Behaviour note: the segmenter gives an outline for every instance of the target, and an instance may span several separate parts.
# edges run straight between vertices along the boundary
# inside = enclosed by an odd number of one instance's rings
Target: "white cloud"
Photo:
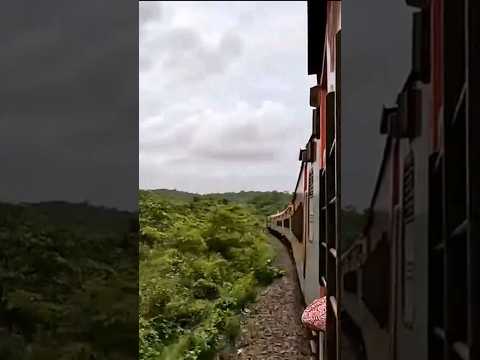
[[[198,192],[235,191],[253,189],[293,190],[298,171],[297,151],[306,141],[309,134],[311,114],[308,105],[308,90],[313,84],[306,74],[306,4],[301,2],[140,2],[140,188],[174,188]]]

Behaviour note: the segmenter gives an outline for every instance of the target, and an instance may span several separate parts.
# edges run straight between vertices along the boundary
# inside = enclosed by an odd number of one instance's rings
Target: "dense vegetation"
[[[200,197],[204,198],[225,199],[232,202],[250,205],[262,216],[267,216],[275,213],[285,208],[292,196],[292,193],[273,191],[269,192],[253,191],[228,192],[226,193],[214,193],[203,195],[174,190],[160,189],[147,191],[149,194],[154,197],[173,200],[186,201],[190,201],[194,198]]]
[[[138,258],[137,215],[83,204],[72,204],[57,202],[32,205],[16,205],[0,204],[0,359],[31,360],[72,359],[135,359],[138,351],[138,301],[137,264]]]
[[[244,307],[255,298],[256,290],[281,274],[271,265],[274,254],[268,244],[263,224],[264,216],[284,208],[291,194],[276,192],[248,192],[201,195],[162,190],[140,192],[140,242],[137,236],[137,215],[88,205],[57,202],[19,205],[0,204],[0,359],[39,360],[61,359],[82,360],[137,359],[139,346],[141,359],[210,359],[216,351],[232,344],[239,330],[239,315]],[[344,209],[346,223],[344,234],[350,244],[365,223],[365,215],[350,207]],[[138,286],[138,251],[140,251],[140,290]]]
[[[140,359],[211,359],[217,351],[233,343],[239,331],[239,315],[246,304],[254,300],[257,288],[272,281],[280,272],[271,265],[274,254],[267,241],[262,218],[253,206],[244,203],[234,202],[214,196],[186,196],[182,193],[177,199],[171,191],[165,196],[158,192],[140,191]]]

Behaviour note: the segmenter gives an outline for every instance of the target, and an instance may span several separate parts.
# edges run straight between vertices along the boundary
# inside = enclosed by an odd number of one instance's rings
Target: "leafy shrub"
[[[267,285],[269,284],[275,279],[283,276],[285,273],[284,271],[273,266],[266,266],[268,267],[264,267],[256,269],[254,273],[256,279],[259,283],[263,285]]]
[[[195,281],[192,288],[193,296],[197,298],[213,300],[219,296],[219,290],[218,286],[214,283],[205,279],[200,279],[196,281]]]
[[[235,316],[230,316],[225,319],[225,325],[224,330],[225,334],[230,342],[234,344],[236,338],[239,336],[240,332],[240,319],[238,315],[233,315]]]
[[[255,287],[256,283],[253,274],[250,273],[238,279],[234,284],[230,292],[231,297],[234,299],[236,304],[238,308],[243,308],[247,303],[252,302],[255,298],[256,294]]]
[[[278,274],[271,264],[274,253],[268,244],[264,230],[252,207],[226,202],[212,198],[198,197],[191,201],[173,201],[145,191],[140,196],[140,221],[143,237],[152,240],[142,242],[140,264],[140,360],[165,359],[213,359],[216,352],[235,340],[240,328],[238,315],[241,309],[254,300],[259,285],[266,284]]]
[[[206,318],[211,308],[212,304],[206,301],[202,300],[197,300],[186,298],[180,298],[173,301],[167,304],[165,308],[164,317],[174,322],[183,327],[190,327],[195,325],[201,322],[205,318]]]

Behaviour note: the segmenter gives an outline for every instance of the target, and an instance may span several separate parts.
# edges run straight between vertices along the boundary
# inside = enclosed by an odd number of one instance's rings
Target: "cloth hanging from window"
[[[301,318],[302,322],[305,326],[311,330],[317,331],[321,331],[326,332],[326,296],[316,299],[309,305],[305,309],[303,313]]]

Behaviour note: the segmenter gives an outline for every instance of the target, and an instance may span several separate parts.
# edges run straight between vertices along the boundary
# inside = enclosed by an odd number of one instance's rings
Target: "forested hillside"
[[[83,204],[54,202],[34,205],[18,205],[0,204],[0,359],[10,360],[91,359],[135,359],[138,347],[136,334],[138,330],[137,313],[138,306],[137,265],[138,258],[137,215]]]
[[[285,208],[292,196],[292,194],[287,192],[269,191],[247,191],[220,193],[212,193],[203,195],[181,191],[165,189],[158,189],[154,190],[140,190],[141,193],[147,193],[152,197],[172,200],[177,201],[189,201],[196,197],[206,198],[223,199],[238,203],[252,205],[260,215],[267,216]]]
[[[244,307],[255,299],[257,288],[270,282],[281,273],[271,265],[274,253],[267,241],[263,220],[251,205],[205,196],[194,196],[189,202],[184,199],[172,200],[171,196],[161,197],[158,192],[140,191],[140,359],[212,359],[216,352],[232,344],[239,331],[239,315]]]

